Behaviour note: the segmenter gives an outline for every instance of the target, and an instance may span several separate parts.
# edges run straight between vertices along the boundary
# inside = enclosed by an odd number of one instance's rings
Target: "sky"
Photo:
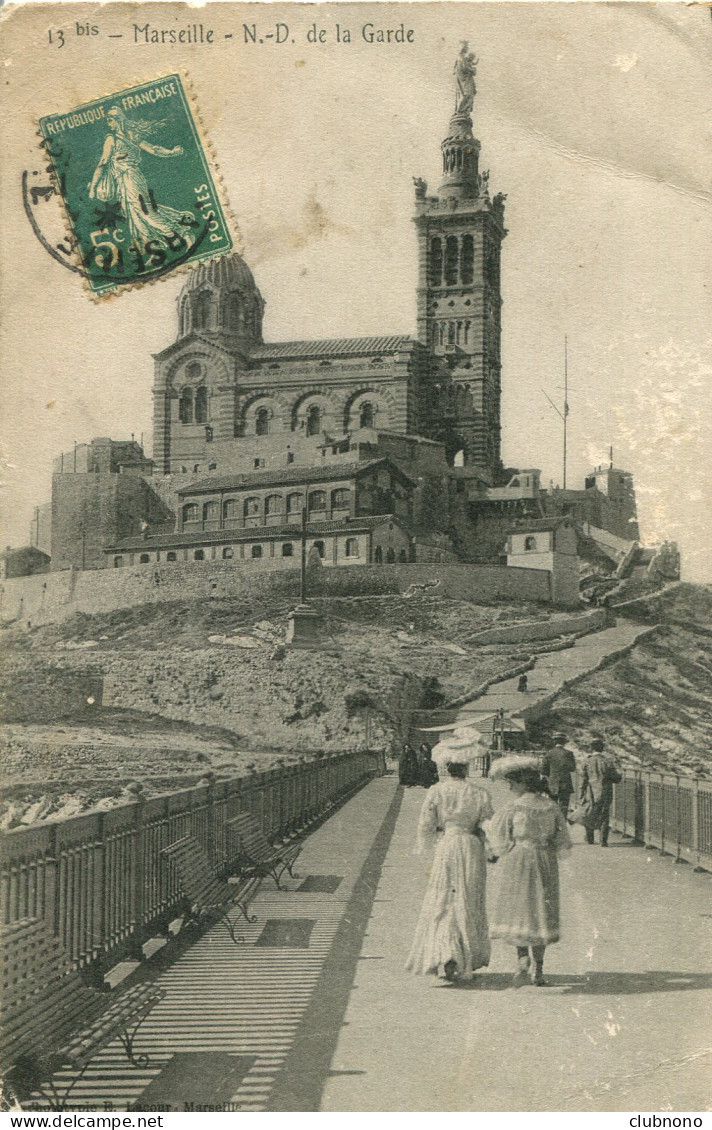
[[[49,50],[47,26],[60,20],[39,3],[6,16],[0,230],[2,335],[3,544],[27,544],[33,506],[49,500],[53,456],[95,436],[143,437],[150,452],[152,357],[177,336],[175,301],[184,280],[178,275],[101,302],[91,302],[78,279],[47,256],[23,215],[20,190],[21,172],[37,165],[35,119],[150,77],[187,70],[228,198],[237,239],[266,300],[265,340],[414,333],[417,272],[412,176],[425,176],[432,191],[440,183],[440,147],[453,105],[452,66],[463,38],[479,56],[474,123],[492,192],[507,192],[502,268],[502,394],[504,463],[541,469],[543,485],[562,482],[561,422],[544,395],[561,404],[565,334],[569,355],[568,486],[581,486],[587,469],[609,458],[634,475],[644,541],[678,540],[686,580],[712,581],[712,409],[712,250],[712,25],[707,7],[677,4],[497,4],[270,5],[267,10],[222,3],[188,11],[174,4],[143,5],[140,22],[175,29],[199,19],[218,31],[212,48],[133,45],[130,8],[119,5],[61,5],[66,48]],[[290,41],[278,47],[243,43],[242,25],[257,17],[289,23]],[[369,45],[360,30],[365,22],[414,29],[412,44]],[[75,23],[87,19],[101,27],[93,41],[70,35]],[[336,44],[335,23],[352,31],[352,44]],[[326,43],[308,43],[313,23],[327,30]],[[47,202],[47,226],[62,223]],[[119,46],[107,36],[119,28],[126,33]]]

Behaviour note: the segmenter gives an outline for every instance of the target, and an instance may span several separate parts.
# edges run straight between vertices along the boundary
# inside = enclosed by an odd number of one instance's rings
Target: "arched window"
[[[265,511],[268,516],[273,516],[282,512],[283,508],[283,500],[282,496],[278,494],[270,495],[265,499]]]
[[[406,549],[401,549],[399,555],[399,561],[403,563],[407,563],[408,559],[408,553]]]
[[[119,568],[123,566],[123,556],[114,556],[113,562],[114,568]]]
[[[293,557],[293,546],[292,542],[282,543],[282,557]]]
[[[366,402],[361,405],[360,414],[360,428],[373,428],[374,424],[374,411],[373,406],[370,402]]]
[[[347,538],[345,548],[345,556],[353,558],[359,556],[359,543],[357,538]]]
[[[307,436],[313,436],[318,435],[321,431],[321,410],[318,405],[312,405],[308,410],[306,422],[306,432]]]
[[[383,564],[383,552],[381,546],[376,546],[374,554],[374,560],[376,564]]]
[[[202,291],[194,298],[192,325],[193,329],[210,328],[212,317],[212,313],[213,297],[211,291]]]
[[[186,377],[188,381],[194,384],[199,381],[202,373],[202,368],[199,362],[194,361],[188,364],[186,368]]]
[[[193,422],[193,390],[189,387],[185,387],[181,390],[179,402],[179,419],[181,423],[188,424]]]
[[[287,512],[289,517],[293,519],[298,514],[300,514],[304,506],[304,495],[301,493],[293,493],[287,496]]]
[[[464,342],[466,346],[469,342],[470,328],[471,324],[469,320],[466,320],[464,326]]]
[[[203,506],[203,521],[217,521],[219,517],[219,505],[217,501],[208,501]]]
[[[439,343],[442,347],[445,343],[446,326],[445,323],[440,323],[438,328],[439,330]]]
[[[313,543],[313,548],[317,553],[320,559],[324,560],[325,552],[325,544],[323,540],[318,540]]]
[[[445,284],[449,286],[456,285],[458,281],[458,268],[459,248],[457,236],[448,236],[446,241],[445,260]]]
[[[269,432],[270,414],[268,409],[264,407],[257,410],[255,418],[255,431],[257,435],[267,435]]]
[[[168,551],[166,555],[166,561],[172,563],[177,561],[177,553],[173,551]]]
[[[195,419],[196,423],[206,423],[208,418],[208,395],[206,385],[201,385],[196,389],[195,400]]]
[[[205,560],[205,551],[202,549],[195,549],[193,556],[195,561],[201,561]]]
[[[259,497],[251,497],[244,500],[244,513],[245,517],[253,517],[259,515],[261,512],[261,503]]]
[[[225,546],[222,551],[222,558],[225,560],[232,559],[234,556],[234,552],[233,547],[229,546]]]
[[[331,502],[332,510],[339,510],[348,509],[350,505],[350,490],[347,488],[339,488],[332,491]]]
[[[263,550],[261,545],[252,545],[251,548],[251,559],[260,559],[263,555]]]
[[[186,503],[183,508],[183,519],[184,523],[199,521],[199,508],[197,503]]]
[[[455,323],[451,321],[448,325],[448,344],[455,344]]]
[[[147,564],[150,560],[150,555],[147,553],[141,553],[138,561],[142,564]]]
[[[524,544],[525,551],[535,551],[537,548],[537,544],[535,536],[526,536]]]
[[[242,301],[238,293],[233,292],[228,295],[226,307],[226,325],[228,329],[233,332],[238,332],[244,328],[244,311]]]
[[[228,499],[223,502],[223,519],[228,520],[238,519],[239,515],[239,501],[236,499]]]
[[[440,286],[442,282],[443,254],[442,249],[442,242],[440,238],[436,237],[431,240],[430,273],[430,285],[434,287]]]
[[[386,563],[394,563],[396,559],[395,551],[393,547],[389,547],[386,554]]]
[[[326,510],[326,493],[322,490],[315,490],[310,492],[309,496],[308,507],[310,511]]]
[[[472,284],[474,275],[474,243],[472,235],[465,235],[462,240],[461,251],[460,277],[463,285],[467,285]]]

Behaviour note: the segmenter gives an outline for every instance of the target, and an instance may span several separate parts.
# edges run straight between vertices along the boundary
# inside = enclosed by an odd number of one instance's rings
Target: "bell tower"
[[[504,193],[490,197],[489,172],[479,172],[480,142],[473,134],[472,112],[476,90],[475,79],[478,60],[464,42],[455,64],[455,109],[442,145],[443,179],[436,195],[428,196],[426,182],[415,178],[416,224],[419,246],[419,283],[417,293],[418,338],[434,357],[444,359],[450,374],[447,395],[431,396],[440,435],[452,430],[462,440],[465,463],[480,469],[493,479],[500,465],[501,325],[500,254],[504,235]]]

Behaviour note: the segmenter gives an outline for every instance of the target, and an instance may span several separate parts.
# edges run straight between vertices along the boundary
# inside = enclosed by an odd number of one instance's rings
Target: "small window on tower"
[[[461,255],[461,281],[463,285],[468,285],[473,282],[474,274],[474,243],[472,235],[465,235],[462,240]]]
[[[436,287],[442,285],[443,256],[441,239],[436,237],[432,239],[431,244],[430,269],[430,277],[429,282],[430,286]]]
[[[445,262],[445,284],[448,286],[456,285],[458,281],[458,268],[459,248],[457,236],[449,236],[446,241]]]

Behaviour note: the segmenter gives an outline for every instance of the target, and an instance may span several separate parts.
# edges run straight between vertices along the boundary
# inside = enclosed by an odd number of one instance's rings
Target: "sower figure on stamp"
[[[128,119],[120,107],[114,106],[109,109],[106,119],[110,132],[106,137],[100,159],[89,186],[89,196],[104,202],[119,202],[133,239],[142,250],[150,239],[163,243],[170,238],[180,234],[188,245],[194,241],[190,231],[196,227],[194,218],[168,206],[156,203],[141,167],[141,151],[160,158],[180,157],[184,152],[181,146],[169,149],[148,142],[146,138],[160,123]]]

